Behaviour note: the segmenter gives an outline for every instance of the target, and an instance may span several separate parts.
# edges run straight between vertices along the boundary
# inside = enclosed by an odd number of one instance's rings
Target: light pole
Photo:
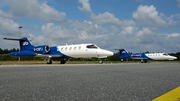
[[[22,26],[19,26],[19,40],[20,38],[20,28],[22,28]],[[20,61],[20,56],[18,62],[19,64]],[[20,46],[19,53],[21,48]]]

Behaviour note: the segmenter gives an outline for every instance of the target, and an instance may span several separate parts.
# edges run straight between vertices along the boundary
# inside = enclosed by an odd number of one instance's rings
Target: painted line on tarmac
[[[151,101],[180,101],[180,86],[168,92],[167,93],[162,95],[158,97]]]

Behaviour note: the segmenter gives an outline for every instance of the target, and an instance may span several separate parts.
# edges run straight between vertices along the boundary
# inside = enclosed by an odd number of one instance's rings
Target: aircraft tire
[[[102,64],[103,62],[103,60],[99,60],[99,64]]]
[[[47,61],[47,64],[52,64],[52,60],[48,60],[50,61]]]
[[[60,64],[65,64],[67,62],[65,61],[61,61]]]

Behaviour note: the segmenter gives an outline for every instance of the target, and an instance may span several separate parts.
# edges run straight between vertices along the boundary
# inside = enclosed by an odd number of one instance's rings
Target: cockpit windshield
[[[97,49],[98,47],[97,46],[93,44],[94,45],[87,45],[87,48],[93,48]]]
[[[168,56],[169,55],[165,53],[165,54],[162,55]]]

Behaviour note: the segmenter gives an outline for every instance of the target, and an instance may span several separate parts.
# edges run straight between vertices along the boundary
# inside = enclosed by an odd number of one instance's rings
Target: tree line
[[[14,49],[16,48],[10,49],[1,49],[0,47],[0,61],[14,61],[18,60],[18,57],[12,57],[8,55],[7,54],[11,52],[17,52],[20,50],[18,49]],[[115,53],[114,55],[104,59],[102,60],[106,61],[120,61],[120,57],[119,59],[120,55],[120,52]],[[71,62],[72,60],[75,61],[84,61],[82,60],[89,61],[98,61],[99,59],[98,58],[86,59],[78,59],[72,58],[74,59],[70,59]],[[43,60],[39,57],[24,57],[22,58],[20,59],[22,60]],[[169,53],[169,55],[177,57],[177,60],[180,60],[180,52],[176,52],[178,53]],[[53,59],[58,61],[60,60],[58,59]],[[127,61],[132,61],[132,59],[130,59]],[[144,53],[149,53],[147,52],[146,52]]]

